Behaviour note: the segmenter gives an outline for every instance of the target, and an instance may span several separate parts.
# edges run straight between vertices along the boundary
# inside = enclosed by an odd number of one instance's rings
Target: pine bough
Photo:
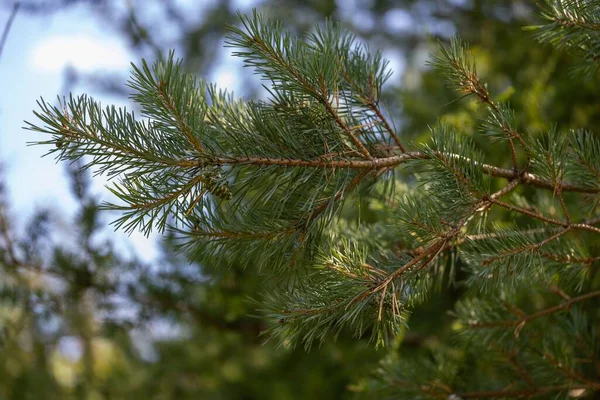
[[[78,161],[113,179],[109,188],[119,201],[104,207],[123,212],[115,225],[127,231],[175,230],[183,248],[195,260],[213,265],[243,264],[280,281],[279,290],[269,294],[263,308],[273,320],[271,334],[284,343],[309,345],[348,328],[358,337],[368,335],[379,344],[387,344],[406,328],[409,308],[420,302],[457,265],[468,271],[467,291],[454,310],[457,352],[441,352],[430,359],[410,360],[392,356],[384,361],[372,386],[391,398],[449,399],[589,396],[600,389],[598,279],[592,280],[599,266],[600,140],[591,132],[548,132],[541,137],[518,131],[514,111],[506,104],[495,100],[479,77],[468,47],[456,38],[430,62],[459,93],[477,97],[488,112],[483,129],[499,139],[492,144],[509,155],[507,165],[488,165],[482,151],[454,128],[441,124],[432,128],[429,144],[406,143],[380,104],[382,86],[391,74],[380,52],[373,53],[331,22],[301,38],[293,37],[278,24],[255,13],[230,30],[227,43],[265,83],[268,101],[243,101],[184,72],[172,53],[165,60],[133,67],[131,99],[141,107],[141,115],[113,107],[104,108],[88,96],[64,98],[58,107],[39,100],[38,124],[28,124],[28,129],[48,134],[51,139],[36,143],[53,146],[49,152],[62,161]],[[598,65],[600,18],[599,2],[561,1],[548,3],[547,24],[536,29],[540,40],[581,51],[586,76],[593,76]],[[343,211],[376,203],[383,210],[377,223],[352,224],[340,217]],[[549,193],[559,212],[527,204],[517,193],[525,187]],[[493,208],[528,219],[528,224],[508,225],[484,219]],[[544,296],[550,306],[538,310],[531,303],[532,296]],[[416,171],[419,183],[408,186],[397,182]]]

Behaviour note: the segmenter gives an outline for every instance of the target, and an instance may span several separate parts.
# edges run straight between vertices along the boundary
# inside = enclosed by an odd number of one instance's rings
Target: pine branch
[[[592,291],[576,297],[574,297],[556,306],[550,307],[535,313],[527,315],[519,319],[503,321],[485,322],[475,322],[468,325],[472,328],[481,328],[504,327],[512,327],[510,326],[520,327],[524,326],[526,323],[535,319],[553,314],[557,312],[568,310],[576,303],[596,297],[600,295],[600,291]]]
[[[508,140],[511,157],[514,171],[518,170],[518,165],[515,145],[512,139],[516,139],[526,150],[527,146],[524,140],[514,127],[513,115],[506,106],[496,104],[492,99],[486,85],[482,82],[477,74],[475,63],[469,52],[468,46],[455,37],[451,41],[449,47],[440,46],[443,57],[433,56],[432,61],[428,63],[440,72],[458,91],[467,95],[474,95],[490,109],[492,114],[491,125],[498,127]]]
[[[569,0],[546,0],[548,6],[541,16],[548,22],[544,25],[532,26],[527,28],[536,31],[535,37],[543,43],[548,43],[560,48],[572,49],[584,56],[586,62],[578,68],[587,78],[591,78],[598,71],[600,58],[598,50],[598,43],[600,43],[600,2],[593,0],[589,1]]]
[[[320,95],[322,95],[318,99],[325,107],[327,111],[333,118],[337,125],[346,132],[348,136],[354,144],[366,159],[371,160],[374,158],[367,149],[353,132],[341,118],[337,111],[334,108],[329,100],[330,94],[328,91],[324,81],[320,80]]]
[[[382,279],[379,284],[363,294],[360,298],[381,291],[386,292],[389,285],[401,277],[409,271],[413,273],[417,272],[425,268],[433,262],[446,247],[453,240],[461,233],[463,227],[473,217],[473,213],[485,211],[491,204],[492,201],[514,189],[518,185],[518,181],[514,180],[500,190],[480,200],[472,206],[470,210],[452,226],[450,230],[439,235],[440,236],[411,260]]]
[[[590,389],[594,391],[598,390],[598,383],[592,384],[570,384],[550,386],[537,386],[533,388],[519,389],[509,389],[490,391],[468,392],[457,394],[458,398],[468,399],[471,398],[479,399],[488,398],[500,398],[504,399],[509,398],[513,398],[517,399],[522,398],[528,398],[537,397],[550,394],[556,392],[563,392],[577,390],[586,390]]]
[[[553,218],[547,217],[538,212],[534,212],[499,200],[494,200],[493,203],[499,206],[539,220],[548,224],[560,226],[565,228],[574,229],[578,229],[587,230],[593,232],[600,233],[600,229],[589,224],[584,222],[582,223],[572,223],[569,221],[564,222]]]
[[[184,133],[186,137],[198,153],[202,153],[203,149],[201,144],[195,136],[190,126],[186,122],[180,110],[178,110],[173,100],[173,96],[168,93],[168,86],[169,84],[162,80],[158,82],[158,90],[160,94],[160,98],[163,102],[163,106],[171,112],[175,121],[176,125],[180,131]]]
[[[252,19],[239,14],[246,31],[234,28],[227,44],[232,47],[238,47],[250,50],[246,52],[237,52],[233,54],[245,58],[246,65],[257,67],[258,71],[263,73],[266,78],[271,80],[276,88],[280,85],[287,85],[288,77],[297,85],[298,89],[309,95],[322,104],[338,126],[345,132],[350,140],[366,159],[372,159],[370,152],[340,117],[331,102],[331,93],[337,91],[337,84],[333,82],[327,82],[324,75],[325,71],[319,71],[316,80],[310,80],[296,67],[306,62],[309,57],[310,45],[306,47],[306,42],[292,40],[287,33],[282,40],[273,38],[273,32],[281,28],[277,25],[270,25],[261,18],[255,11]],[[353,39],[334,35],[330,39],[336,42],[341,41],[347,50]],[[291,59],[299,54],[304,55],[306,59]],[[313,54],[320,58],[324,54]],[[336,61],[329,65],[339,65]],[[318,45],[318,39],[313,39]],[[322,43],[325,45],[333,43]],[[336,58],[340,56],[336,54]]]
[[[72,98],[56,107],[39,101],[41,126],[29,124],[30,129],[48,134],[57,159],[73,161],[90,156],[84,168],[95,167],[117,181],[111,189],[123,205],[109,205],[125,213],[115,222],[127,230],[173,229],[184,251],[202,265],[232,264],[265,272],[281,281],[277,290],[269,290],[263,311],[275,321],[270,332],[285,343],[310,345],[348,328],[358,337],[368,336],[378,344],[389,343],[404,329],[410,308],[426,299],[436,283],[454,278],[455,263],[466,276],[467,293],[478,293],[456,303],[459,326],[490,329],[459,329],[463,337],[478,339],[460,357],[492,347],[504,352],[503,357],[489,356],[490,365],[499,368],[498,391],[465,391],[463,397],[530,397],[575,388],[597,389],[593,381],[560,386],[566,380],[581,380],[576,369],[559,370],[536,359],[544,352],[561,361],[552,347],[528,332],[518,339],[525,323],[572,309],[573,304],[600,296],[597,290],[570,297],[566,294],[594,290],[591,268],[598,258],[591,235],[600,233],[594,207],[600,199],[600,143],[591,133],[579,132],[570,140],[554,128],[537,140],[519,134],[514,110],[493,100],[466,47],[455,39],[433,63],[461,93],[477,96],[489,113],[483,129],[508,141],[512,168],[488,164],[481,148],[450,126],[434,126],[430,143],[405,146],[379,103],[383,82],[391,75],[380,53],[371,53],[331,23],[298,39],[256,13],[251,17],[241,17],[242,27],[232,28],[227,44],[267,82],[268,101],[243,101],[185,73],[173,55],[150,66],[135,67],[129,85],[134,91],[132,98],[142,106],[142,120],[125,110],[105,109],[88,97]],[[412,370],[392,372],[407,389],[394,394],[446,398],[457,388],[473,388],[480,383],[458,385],[460,360],[453,353],[444,364],[416,363],[427,383]],[[550,287],[563,298],[562,303],[527,315],[523,292],[541,293],[541,287]],[[408,179],[399,196],[393,198],[394,169],[414,165],[419,186]],[[365,214],[377,223],[349,222],[344,218],[350,198],[361,207],[376,205]],[[531,189],[548,189],[561,207],[563,217],[549,217],[549,196],[531,196]],[[566,192],[585,194],[595,202],[589,212],[576,210]],[[524,339],[531,340],[533,351],[527,347],[520,358],[506,356],[506,349],[519,347]],[[532,228],[507,224],[512,212],[535,224]],[[576,333],[584,332],[586,318],[577,318],[577,306],[571,314]],[[528,159],[519,170],[518,145]],[[499,191],[494,177],[508,180]],[[512,192],[515,205],[500,199]],[[491,223],[486,221],[487,214],[502,216]],[[535,209],[526,202],[540,199]],[[540,370],[528,370],[537,361]],[[520,196],[515,189],[528,187]],[[539,385],[552,379],[553,386]],[[566,344],[561,335],[555,342]]]
[[[368,81],[369,85],[366,93],[361,87],[355,84],[356,80],[351,77],[348,71],[344,69],[342,72],[344,78],[353,88],[359,95],[358,99],[373,112],[374,112],[379,120],[384,125],[385,129],[401,151],[405,153],[407,150],[397,134],[381,111],[376,96],[377,91],[373,76],[369,74]]]
[[[212,165],[231,165],[244,164],[261,166],[262,165],[293,166],[328,169],[342,168],[359,169],[378,169],[393,168],[412,160],[428,160],[432,158],[430,154],[419,151],[412,151],[400,155],[385,157],[378,157],[371,160],[326,160],[320,159],[314,160],[259,158],[254,157],[233,159],[229,158],[215,158],[205,163]],[[520,179],[522,183],[545,189],[556,189],[553,183],[532,173],[515,171],[511,169],[502,168],[487,164],[479,164],[483,172],[488,175],[509,180]],[[562,191],[594,194],[600,192],[600,188],[577,184],[567,181],[561,181],[558,185]],[[188,159],[180,162],[180,165],[189,167],[203,165],[203,163]],[[456,158],[461,157],[456,154],[437,153],[440,157]],[[476,161],[472,165],[479,165]],[[463,161],[470,162],[469,158]]]
[[[520,247],[514,247],[507,251],[502,252],[494,256],[487,258],[482,261],[482,265],[485,266],[495,263],[507,257],[511,257],[520,253],[532,252],[536,251],[545,245],[559,238],[565,234],[570,230],[570,227],[567,227],[539,242],[525,245]]]
[[[541,252],[540,255],[545,258],[555,261],[566,263],[568,264],[577,263],[588,265],[590,265],[596,261],[600,260],[600,256],[590,257],[580,257],[569,255],[563,255],[555,254],[548,252]]]
[[[548,352],[543,352],[542,356],[546,360],[553,366],[564,374],[568,378],[572,381],[578,381],[588,385],[597,390],[600,390],[600,382],[595,382],[588,379],[576,371],[564,365],[551,354]]]

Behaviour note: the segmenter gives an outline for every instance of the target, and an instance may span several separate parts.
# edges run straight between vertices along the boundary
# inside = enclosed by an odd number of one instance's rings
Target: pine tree
[[[382,87],[391,74],[380,52],[373,53],[335,24],[327,23],[301,38],[294,37],[280,25],[256,13],[241,17],[241,27],[232,27],[227,43],[265,82],[267,101],[245,101],[185,73],[172,53],[164,60],[132,67],[132,99],[141,106],[141,119],[123,109],[105,108],[87,96],[64,98],[57,107],[41,99],[36,115],[43,124],[29,124],[29,129],[52,135],[45,143],[60,160],[78,161],[114,179],[110,189],[121,203],[104,205],[123,214],[114,224],[126,231],[168,231],[178,239],[181,251],[202,264],[218,266],[242,265],[265,277],[269,290],[259,308],[271,319],[270,336],[285,345],[310,345],[350,329],[356,337],[369,336],[378,346],[389,345],[406,332],[411,311],[444,285],[456,285],[461,289],[444,337],[448,342],[433,352],[414,359],[393,352],[383,361],[369,387],[385,398],[457,399],[478,398],[592,398],[600,389],[598,322],[600,223],[600,142],[596,133],[585,130],[563,131],[558,126],[543,133],[521,131],[512,106],[495,98],[479,76],[468,46],[456,37],[429,64],[459,93],[476,99],[487,114],[480,127],[486,140],[474,140],[452,125],[441,122],[433,127],[427,143],[405,141],[381,103]],[[537,39],[581,54],[581,65],[572,79],[596,79],[600,1],[549,1],[544,14],[547,24],[534,27]],[[505,164],[491,165],[485,158],[488,151],[506,152]],[[367,222],[360,217],[366,208],[377,216]]]

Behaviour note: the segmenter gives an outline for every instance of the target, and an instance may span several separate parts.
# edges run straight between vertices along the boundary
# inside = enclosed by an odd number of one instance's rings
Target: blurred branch
[[[16,2],[13,6],[12,10],[3,31],[2,35],[0,39],[0,57],[1,59],[2,52],[9,33],[10,29],[18,11],[20,7],[20,2]]]

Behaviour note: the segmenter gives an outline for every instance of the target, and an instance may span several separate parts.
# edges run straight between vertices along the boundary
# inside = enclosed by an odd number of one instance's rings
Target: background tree
[[[408,3],[403,7],[414,18],[422,22],[445,22],[448,29],[438,32],[441,37],[448,37],[452,30],[453,21],[458,21],[461,35],[470,42],[477,57],[477,64],[482,77],[488,81],[491,93],[501,93],[501,98],[510,100],[518,114],[519,131],[542,132],[553,119],[547,116],[561,115],[555,120],[568,126],[594,126],[594,81],[564,80],[565,73],[573,62],[572,58],[554,52],[554,63],[546,62],[553,50],[549,47],[541,47],[527,41],[530,36],[520,31],[520,27],[532,23],[526,20],[532,16],[522,11],[530,7],[524,2],[474,2],[470,5],[434,7],[425,2],[415,6]],[[477,115],[472,112],[477,100],[467,106],[470,112],[465,112],[465,102],[456,102],[451,90],[446,90],[438,74],[421,69],[423,54],[432,47],[433,40],[425,39],[418,30],[412,35],[376,31],[381,27],[387,27],[383,20],[392,13],[383,3],[375,2],[372,8],[365,8],[363,13],[377,16],[373,36],[376,46],[414,49],[414,62],[410,62],[404,85],[400,90],[391,88],[384,95],[392,114],[396,114],[394,105],[402,103],[401,124],[403,137],[423,139],[427,131],[426,125],[434,123],[439,115],[449,124],[460,127],[460,132],[471,133],[484,150],[488,145],[476,134]],[[154,372],[138,388],[146,388],[154,394],[159,381],[165,393],[186,392],[190,394],[211,391],[227,398],[227,389],[232,387],[231,365],[237,362],[223,362],[221,353],[215,354],[212,365],[226,365],[229,373],[215,375],[198,369],[199,361],[189,353],[190,346],[206,336],[206,321],[213,326],[209,315],[198,313],[194,319],[188,319],[184,326],[196,328],[198,334],[189,338],[167,339],[161,355],[179,354],[177,362],[190,379],[177,381],[165,372],[173,367],[171,363],[144,363],[136,366],[136,371],[143,371],[142,364]],[[428,301],[415,310],[411,319],[411,331],[398,337],[396,352],[404,357],[410,353],[429,354],[447,350],[444,337],[450,332],[450,318],[444,316],[461,294],[461,288],[444,288],[439,293],[432,293]],[[256,299],[257,281],[265,279],[241,269],[239,273],[224,274],[217,264],[215,268],[203,266],[203,277],[212,276],[211,296],[198,296],[202,309],[214,309],[214,299],[221,295],[234,301],[224,301],[224,309],[239,308],[239,315],[242,319],[255,305],[238,306],[249,294]],[[287,350],[282,353],[276,353],[257,344],[255,339],[242,334],[230,352],[245,366],[250,358],[241,349],[255,348],[266,354],[289,355],[282,360],[298,365],[298,357],[308,357],[304,352]],[[322,380],[323,374],[316,369],[323,357],[355,354],[334,344],[324,344],[324,353],[318,354],[312,349],[307,366],[301,371],[313,371],[314,388],[332,388],[330,378],[325,386]],[[285,369],[276,364],[281,358],[275,358],[261,377],[279,381],[277,385],[284,392],[297,394],[299,398],[307,397],[292,386],[299,380],[284,380],[278,373]],[[172,299],[149,307],[148,314],[161,315],[163,311],[173,320],[188,315],[189,305],[174,311]],[[386,218],[375,205],[374,209],[362,207],[361,222],[380,222]],[[258,370],[251,362],[244,374],[236,376],[244,383],[237,385],[240,392],[257,383],[255,376],[246,372]],[[340,365],[358,365],[338,360],[334,369],[344,375],[340,382],[340,388],[356,376],[364,376],[364,368],[358,368],[347,375],[338,369]],[[214,342],[196,346],[201,354],[215,344],[221,349],[223,330],[215,330]],[[499,151],[485,156],[495,164],[503,163],[504,157]],[[231,291],[220,289],[229,287],[222,282],[229,282],[241,290],[238,297],[231,297]],[[305,5],[303,10],[297,12],[291,7],[284,8],[298,15],[320,15],[318,10],[309,12]],[[343,14],[335,4],[329,8],[331,15],[343,20]],[[312,26],[312,17],[300,21],[299,32]],[[191,280],[186,293],[197,291],[198,281]],[[152,295],[145,293],[144,302],[160,293],[151,283]],[[348,221],[354,221],[353,211],[349,207],[344,214]],[[187,270],[198,268],[184,263],[173,268],[177,272],[185,266]],[[187,63],[194,58],[192,45],[189,53],[184,54]],[[309,379],[300,379],[303,388],[310,391]],[[182,275],[176,272],[162,282],[169,287],[173,276]],[[560,99],[568,95],[569,102],[551,101],[553,95]],[[112,14],[111,21],[131,21],[113,17],[117,14]],[[217,48],[221,44],[214,40],[206,39]],[[176,299],[189,298],[177,291]],[[286,21],[291,23],[295,19],[286,14]],[[485,108],[477,107],[479,113],[485,114]],[[415,38],[412,42],[401,40],[408,37]],[[231,314],[217,313],[219,318]],[[272,385],[258,391],[264,390],[270,392]],[[337,348],[334,352],[329,352],[330,346]],[[361,35],[369,36],[362,28]],[[381,37],[389,37],[386,43]],[[249,283],[240,284],[240,279]],[[133,359],[139,356],[132,352]],[[194,68],[191,62],[187,67]]]

